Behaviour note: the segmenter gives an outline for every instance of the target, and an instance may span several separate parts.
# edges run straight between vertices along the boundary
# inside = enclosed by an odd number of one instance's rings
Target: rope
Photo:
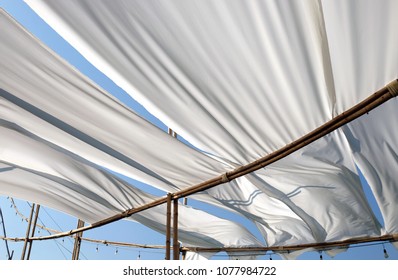
[[[386,86],[392,97],[394,97],[398,96],[398,80],[396,80],[392,82],[387,85]]]

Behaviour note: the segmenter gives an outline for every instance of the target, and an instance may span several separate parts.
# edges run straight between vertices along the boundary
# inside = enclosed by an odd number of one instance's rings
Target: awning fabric
[[[121,212],[153,201],[156,197],[148,194],[116,178],[104,171],[99,170],[69,157],[66,151],[60,151],[58,147],[44,141],[18,127],[2,122],[0,128],[1,137],[0,142],[2,149],[0,165],[0,193],[32,201],[55,208],[69,214],[80,218],[90,223],[101,220]],[[179,225],[180,241],[195,246],[218,246],[239,244],[239,246],[261,246],[260,242],[250,233],[246,229],[231,221],[221,219],[207,213],[184,205],[180,205]],[[166,216],[166,205],[162,205],[153,209],[135,215],[131,218],[159,232],[165,232]],[[191,217],[196,217],[195,221]]]
[[[198,148],[234,161],[239,164],[254,160],[295,140],[329,120],[332,116],[343,112],[397,77],[398,41],[395,30],[398,20],[394,13],[398,4],[394,1],[364,1],[359,4],[354,1],[252,1],[236,0],[161,1],[157,0],[141,1],[120,0],[116,1],[65,1],[25,0],[29,5],[52,27],[96,67],[142,104],[154,115]]]
[[[111,176],[115,189],[120,181],[102,169],[107,169],[141,181],[163,190],[172,192],[202,182],[266,155],[290,143],[358,103],[380,88],[398,77],[398,19],[395,15],[398,5],[396,1],[292,1],[245,1],[241,0],[199,1],[134,1],[129,0],[103,1],[76,0],[66,1],[26,0],[28,5],[97,68],[143,105],[154,115],[200,150],[193,149],[174,139],[137,115],[73,68],[33,37],[2,11],[0,19],[0,116],[4,127],[16,127],[27,137],[71,160],[90,167],[90,171]],[[241,214],[256,223],[267,245],[287,245],[341,240],[354,237],[379,235],[398,232],[397,204],[398,182],[394,175],[397,165],[398,134],[395,126],[397,100],[393,99],[378,109],[265,168],[194,197]],[[105,212],[136,205],[117,192],[96,201],[89,192],[79,190],[80,198],[66,188],[62,195],[47,195],[52,207],[68,212],[58,201],[62,199],[87,199],[86,209],[74,209],[73,214],[83,215],[91,207],[100,207]],[[243,234],[241,238],[223,236],[219,238],[220,246],[246,246],[260,243],[236,223],[228,223],[231,228],[238,227]],[[20,165],[13,146],[9,145],[7,150],[0,150],[1,161],[8,155],[4,176],[9,172],[31,172],[31,167]],[[378,221],[369,205],[359,179],[357,168],[362,171],[381,210],[383,221]],[[57,177],[65,178],[70,166],[59,160]],[[187,224],[186,244],[192,244],[195,225]],[[154,223],[162,212],[155,212],[139,222]],[[107,187],[98,183],[96,195],[102,193]],[[37,197],[29,197],[27,190],[23,199],[33,200]],[[40,172],[54,176],[49,170],[35,170]],[[150,197],[136,189],[137,196]],[[215,227],[229,221],[217,220]],[[204,235],[219,234],[209,229]],[[83,178],[92,176],[81,170]],[[200,246],[212,246],[204,241]]]

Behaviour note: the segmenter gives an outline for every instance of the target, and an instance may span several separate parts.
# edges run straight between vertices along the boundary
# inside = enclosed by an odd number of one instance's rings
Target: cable
[[[104,244],[121,246],[130,247],[140,248],[155,249],[163,249],[166,247],[163,245],[153,245],[139,244],[133,243],[121,242],[106,240],[101,240],[82,237],[81,236],[81,240],[84,241],[95,243],[99,243]],[[28,221],[28,218],[21,213],[15,203],[13,199],[11,197],[11,202],[16,212],[23,220]],[[44,226],[40,224],[37,224],[37,228],[38,227],[49,232],[58,233],[61,232]],[[61,227],[58,224],[58,226],[62,232],[63,231]],[[39,220],[43,225],[43,223],[39,216]],[[51,216],[47,211],[47,215]],[[71,238],[73,237],[69,236],[67,237]]]
[[[62,233],[63,229],[61,227],[56,221],[48,212],[44,207],[43,209],[44,211],[50,218]]]
[[[72,252],[63,245],[58,243],[60,242],[56,241],[58,240],[54,240],[57,247],[59,251],[60,251],[66,261],[68,259],[64,252],[62,251],[61,247],[62,247],[67,251],[70,253]],[[26,217],[19,211],[13,198],[9,198],[11,199],[11,202],[15,209],[17,214],[22,217],[22,220],[28,221],[27,217]],[[42,225],[38,224],[36,226],[42,229],[47,231],[50,235],[52,230],[53,233],[55,231],[46,227],[40,217],[37,217],[41,224]],[[29,205],[27,206],[32,207],[32,205],[28,202],[26,203]]]

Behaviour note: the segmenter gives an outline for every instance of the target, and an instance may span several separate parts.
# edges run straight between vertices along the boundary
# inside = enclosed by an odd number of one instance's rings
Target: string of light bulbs
[[[165,245],[155,245],[137,244],[133,243],[94,239],[82,237],[82,242],[96,243],[96,252],[99,252],[99,243],[106,246],[110,245],[115,247],[115,254],[116,256],[119,252],[120,247],[128,247],[142,249],[165,249]],[[389,255],[386,248],[385,249],[385,244],[392,242],[387,241],[382,241],[380,242],[375,242],[363,244],[353,244],[346,248],[352,249],[362,247],[368,247],[378,245],[382,245],[383,253],[385,259],[389,258]],[[11,202],[11,207],[14,207],[16,214],[20,216],[22,220],[28,222],[28,218],[20,212],[15,202],[11,197],[7,197]],[[271,252],[269,253],[254,253],[240,254],[240,256],[250,257],[251,256],[269,256],[269,259],[272,260],[272,256],[277,253]],[[38,227],[49,232],[55,233],[59,233],[61,232],[54,229],[48,228],[40,224],[37,224],[37,228]],[[17,241],[10,237],[5,238],[0,236],[0,239],[12,241]],[[320,260],[323,260],[323,250],[318,251]],[[217,255],[213,256],[218,258],[223,256]],[[139,251],[138,257],[141,258],[140,253],[142,251]],[[288,254],[291,252],[287,251],[286,253]],[[159,252],[160,255],[164,253]],[[152,253],[157,253],[156,251]],[[228,255],[225,256],[228,257]]]
[[[130,247],[148,249],[165,249],[165,245],[155,245],[139,244],[126,242],[122,242],[107,240],[102,240],[94,239],[83,237],[81,237],[81,240],[84,241],[94,243],[109,245],[118,246]],[[13,198],[9,197],[8,198],[11,203],[11,208],[12,206],[15,210],[17,216],[18,214],[21,218],[23,222],[24,221],[28,222],[29,220],[18,208]],[[61,231],[60,231],[50,228],[44,226],[44,225],[37,223],[36,227],[38,227],[49,232],[55,233],[59,233],[62,232],[62,228]],[[47,211],[47,215],[51,216]],[[68,237],[72,238],[72,235]]]

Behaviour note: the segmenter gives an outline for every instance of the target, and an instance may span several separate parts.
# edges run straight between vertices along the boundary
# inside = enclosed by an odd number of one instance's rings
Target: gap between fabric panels
[[[46,240],[64,237],[99,227],[122,219],[145,210],[167,203],[168,200],[176,201],[181,198],[212,188],[240,177],[262,168],[285,157],[303,147],[309,144],[370,111],[398,95],[398,80],[395,80],[390,83],[369,97],[348,110],[337,116],[328,122],[293,142],[278,150],[272,153],[246,165],[242,166],[211,179],[201,183],[153,201],[147,204],[131,209],[130,209],[87,226],[65,232],[59,233],[53,235],[27,238],[28,241],[39,240]],[[297,250],[307,248],[323,248],[345,246],[351,244],[376,241],[397,241],[397,234],[390,234],[377,237],[357,238],[344,241],[304,244],[296,246],[286,246],[268,247],[253,249],[262,251],[267,250]],[[186,247],[180,250],[191,250],[198,251],[201,249]],[[13,241],[21,241],[26,240],[26,238],[14,238]],[[207,250],[225,250],[223,249],[215,248]],[[237,251],[246,250],[243,248],[239,248]],[[252,249],[246,248],[247,251]]]

